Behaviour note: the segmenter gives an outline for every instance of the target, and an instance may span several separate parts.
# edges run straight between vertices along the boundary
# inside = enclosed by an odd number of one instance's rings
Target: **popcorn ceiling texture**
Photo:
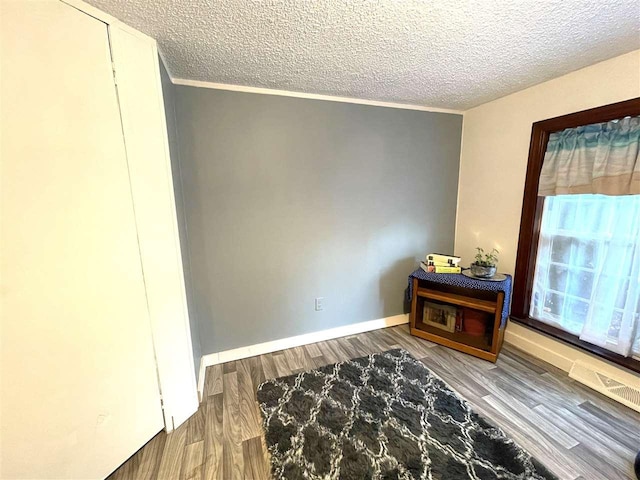
[[[463,110],[612,57],[640,48],[640,2],[636,0],[495,0],[491,1],[437,0],[432,1],[300,0],[88,0],[92,4],[156,39],[172,77],[229,84],[269,88]]]

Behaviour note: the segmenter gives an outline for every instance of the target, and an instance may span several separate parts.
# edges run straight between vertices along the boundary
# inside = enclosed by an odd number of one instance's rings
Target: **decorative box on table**
[[[512,280],[510,275],[504,275],[505,279],[497,281],[476,279],[460,274],[430,273],[418,268],[409,277],[409,297],[411,301],[410,328],[411,334],[431,341],[493,362],[497,360],[502,344],[509,310]]]

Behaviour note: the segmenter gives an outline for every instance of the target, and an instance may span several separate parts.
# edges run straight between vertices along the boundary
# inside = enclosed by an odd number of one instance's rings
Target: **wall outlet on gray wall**
[[[320,311],[324,310],[324,297],[317,297],[319,298],[315,298],[315,309],[316,311]]]

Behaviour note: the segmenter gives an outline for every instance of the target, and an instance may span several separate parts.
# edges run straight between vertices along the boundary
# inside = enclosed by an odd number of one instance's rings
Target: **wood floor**
[[[508,434],[562,479],[633,479],[633,461],[640,446],[640,414],[619,404],[572,380],[563,372],[506,344],[497,363],[493,364],[411,336],[404,325],[291,349],[207,368],[204,397],[198,412],[171,434],[160,433],[108,478],[112,480],[137,479],[239,479],[256,480],[270,478],[268,459],[262,433],[260,413],[255,397],[256,387],[265,380],[400,346],[418,358],[472,404],[475,410],[503,428]]]

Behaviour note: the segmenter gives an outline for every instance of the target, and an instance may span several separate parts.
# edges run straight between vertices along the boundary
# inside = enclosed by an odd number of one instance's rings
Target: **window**
[[[561,191],[546,197],[538,195],[544,156],[552,133],[640,115],[640,98],[538,122],[533,125],[523,204],[511,313],[511,319],[640,373],[640,302],[638,298],[640,258],[640,195],[607,196],[577,192],[565,196]]]
[[[631,338],[631,353],[640,356],[640,331],[637,327],[640,308],[639,282],[640,258],[640,195],[618,196],[590,195],[553,195],[545,198],[538,244],[530,312],[531,317],[623,355],[628,355],[629,348],[624,339]],[[624,327],[634,329],[627,333]]]

